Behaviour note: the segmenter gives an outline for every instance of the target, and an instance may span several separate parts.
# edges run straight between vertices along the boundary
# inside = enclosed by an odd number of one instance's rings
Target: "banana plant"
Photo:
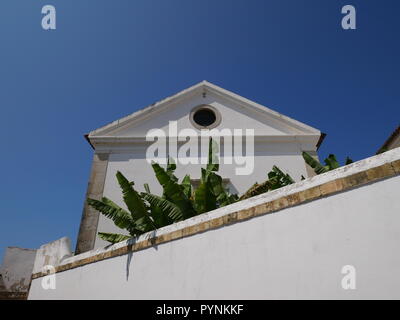
[[[166,199],[150,193],[148,186],[145,187],[146,192],[139,193],[133,188],[134,182],[130,182],[125,178],[121,172],[117,172],[116,176],[122,191],[123,199],[128,211],[120,207],[109,199],[104,196],[101,200],[91,199],[87,200],[88,204],[113,221],[116,226],[127,231],[129,235],[100,232],[98,234],[100,238],[111,243],[116,243],[142,234],[179,221],[183,218],[182,212],[178,206]]]
[[[128,211],[120,207],[105,196],[101,200],[87,199],[88,204],[113,221],[116,226],[127,231],[129,235],[100,232],[98,234],[101,239],[113,243],[119,242],[165,226],[194,216],[234,202],[238,200],[237,195],[231,194],[223,186],[222,178],[216,173],[219,168],[216,143],[210,137],[208,160],[206,168],[202,170],[201,184],[197,190],[192,191],[190,176],[186,175],[180,184],[174,173],[176,166],[173,159],[169,159],[165,169],[153,161],[152,167],[156,177],[163,189],[162,197],[151,193],[148,184],[144,185],[145,192],[138,193],[134,188],[134,182],[129,182],[119,170],[116,175],[119,184],[122,190],[123,199]]]
[[[227,188],[223,184],[222,177],[217,174],[219,167],[219,160],[217,156],[218,146],[216,142],[210,138],[209,143],[208,161],[206,168],[201,168],[201,179],[199,187],[194,191],[194,206],[197,213],[199,214],[213,210],[219,207],[223,207],[239,200],[236,194],[231,194]]]
[[[163,189],[163,196],[166,200],[171,202],[178,208],[180,212],[181,218],[186,219],[195,216],[196,212],[190,199],[187,192],[185,192],[184,187],[179,184],[172,172],[168,172],[157,163],[153,162],[152,165],[154,171],[157,179]]]
[[[303,152],[302,155],[305,161],[310,167],[314,169],[315,173],[318,175],[336,169],[340,167],[340,165],[336,158],[337,157],[333,154],[329,154],[329,156],[324,160],[325,164],[325,165],[322,164],[311,156],[311,155],[306,152]],[[346,157],[345,161],[345,165],[347,165],[353,163],[353,160],[348,157]]]
[[[116,226],[127,231],[129,235],[100,232],[98,234],[100,238],[111,243],[116,243],[171,224],[233,203],[295,182],[288,174],[284,174],[276,165],[268,175],[268,180],[261,184],[255,184],[240,198],[235,194],[231,194],[228,189],[224,186],[222,177],[216,173],[219,171],[218,146],[214,140],[210,138],[209,142],[208,159],[206,167],[201,169],[201,178],[199,187],[193,191],[190,175],[186,175],[180,183],[174,173],[176,166],[173,159],[169,159],[166,168],[161,167],[158,163],[153,162],[152,166],[156,179],[162,187],[163,191],[161,196],[152,194],[148,184],[144,185],[145,192],[137,192],[134,188],[134,182],[128,180],[121,172],[117,172],[116,177],[121,188],[123,200],[128,210],[123,209],[106,197],[99,200],[88,198],[87,203],[93,208],[112,220]]]
[[[119,228],[127,230],[130,236],[118,234],[106,233],[101,232],[98,234],[101,239],[113,243],[128,239],[129,238],[137,236],[151,230],[154,225],[154,222],[151,217],[141,196],[133,187],[134,183],[128,181],[122,173],[118,171],[116,175],[119,185],[122,191],[124,203],[128,209],[128,211],[122,208],[106,197],[104,197],[100,200],[88,198],[87,202],[90,206],[97,210],[107,217],[113,220],[114,224]]]
[[[264,193],[270,191],[292,184],[295,182],[290,175],[282,172],[277,166],[273,166],[272,170],[267,174],[268,178],[267,180],[260,184],[256,183],[241,196],[239,200],[247,199]]]

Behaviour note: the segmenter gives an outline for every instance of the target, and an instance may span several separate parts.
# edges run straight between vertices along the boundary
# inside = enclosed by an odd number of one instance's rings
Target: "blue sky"
[[[63,236],[69,236],[75,245],[92,158],[92,150],[82,136],[88,132],[205,79],[284,114],[315,127],[328,134],[320,150],[320,157],[334,152],[341,161],[348,155],[357,160],[373,155],[399,123],[400,114],[399,61],[400,1],[335,0],[331,1],[311,0],[212,0],[197,1],[191,0],[2,0],[0,4],[0,105],[2,124],[0,128],[2,144],[0,162],[2,182],[0,186],[0,257],[7,245],[34,248]],[[48,3],[57,8],[57,31],[44,31],[41,27],[41,7]],[[341,7],[348,3],[357,8],[357,30],[344,31],[341,27]]]

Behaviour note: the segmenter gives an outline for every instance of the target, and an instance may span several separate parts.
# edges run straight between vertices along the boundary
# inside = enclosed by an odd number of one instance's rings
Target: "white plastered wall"
[[[400,196],[400,176],[398,175],[317,200],[245,221],[152,247],[127,255],[112,258],[58,273],[56,290],[42,290],[41,285],[42,278],[34,279],[31,288],[29,299],[232,299],[400,299]],[[400,159],[400,150],[397,149],[321,176],[255,198],[251,201],[246,201],[183,222],[175,228],[190,224],[194,221],[214,218],[250,205],[272,200],[284,195],[371,168],[392,160]],[[344,265],[353,265],[356,271],[356,290],[344,290],[341,285],[344,276],[341,272]],[[65,264],[80,258],[78,256],[67,259]],[[96,254],[88,252],[85,256]]]

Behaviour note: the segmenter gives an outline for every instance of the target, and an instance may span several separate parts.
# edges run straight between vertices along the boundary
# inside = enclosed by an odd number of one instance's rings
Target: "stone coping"
[[[13,292],[3,291],[5,292],[0,292],[0,300],[27,300],[28,294],[27,292]]]
[[[395,176],[400,175],[400,147],[379,155],[371,157],[337,169],[267,193],[245,200],[236,203],[174,224],[110,246],[87,252],[63,260],[60,265],[55,267],[56,272],[61,272],[96,262],[152,247],[161,244],[204,232],[278,211],[312,201],[357,187]],[[48,274],[39,272],[32,275],[32,279],[37,279]]]

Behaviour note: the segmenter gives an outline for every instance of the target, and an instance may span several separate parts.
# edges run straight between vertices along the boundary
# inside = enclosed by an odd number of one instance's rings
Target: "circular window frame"
[[[209,105],[200,105],[192,109],[189,116],[190,121],[192,125],[196,128],[200,130],[205,129],[212,129],[218,126],[221,122],[221,115],[217,109]],[[202,126],[195,122],[194,117],[195,113],[201,110],[209,110],[213,112],[215,116],[215,120],[211,125],[207,126]]]

